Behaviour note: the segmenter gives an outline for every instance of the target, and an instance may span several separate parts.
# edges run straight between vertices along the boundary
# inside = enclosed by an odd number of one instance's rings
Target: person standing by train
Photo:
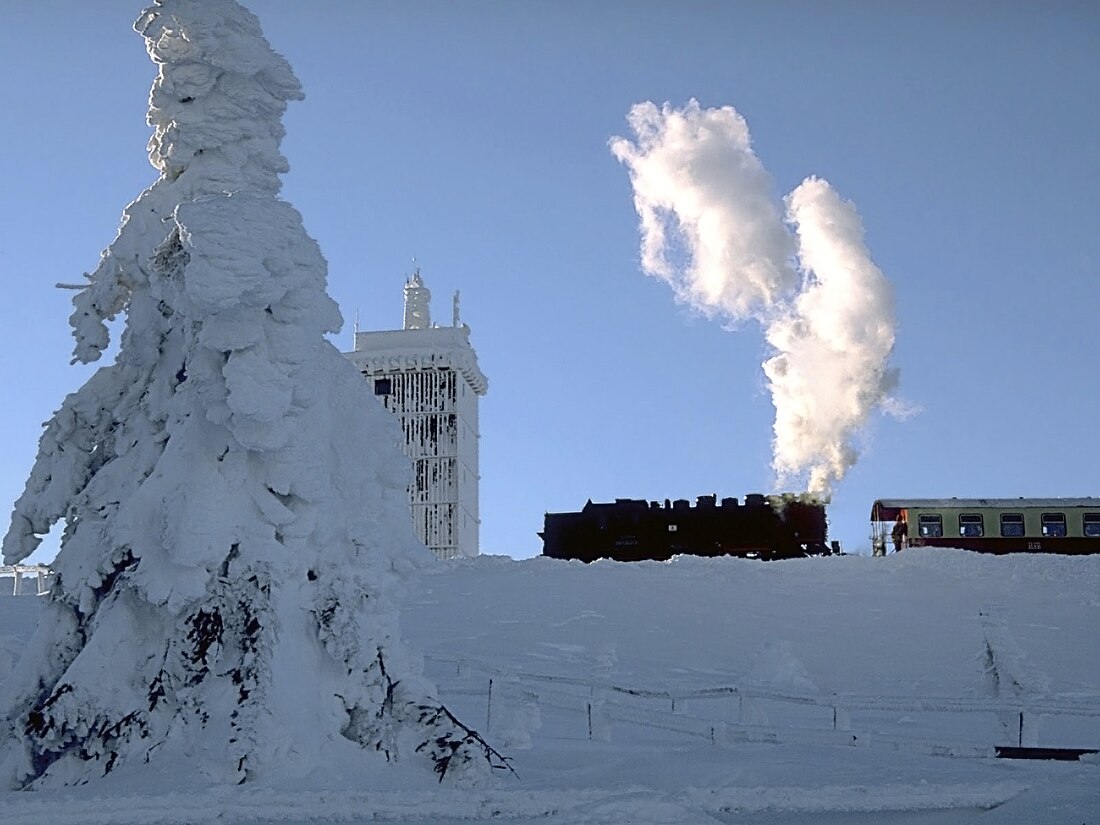
[[[898,552],[907,545],[908,528],[906,510],[901,510],[892,530],[892,539],[895,552]]]

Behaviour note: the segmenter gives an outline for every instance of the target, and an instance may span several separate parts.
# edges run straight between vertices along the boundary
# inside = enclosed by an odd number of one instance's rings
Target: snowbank
[[[817,822],[1075,823],[1100,813],[1100,766],[1092,763],[1041,763],[992,759],[992,746],[1019,734],[987,709],[1006,705],[1086,711],[1067,729],[1054,711],[1041,716],[1035,734],[1042,745],[1079,734],[1099,739],[1100,689],[1100,656],[1094,633],[1100,618],[1100,557],[981,556],[959,551],[914,551],[882,559],[848,557],[769,563],[730,559],[679,558],[667,563],[583,563],[486,557],[432,566],[412,576],[400,617],[403,636],[440,687],[442,700],[509,745],[519,777],[479,791],[417,790],[399,773],[353,785],[331,764],[298,783],[194,795],[131,787],[101,788],[92,803],[75,791],[4,796],[5,823],[49,821],[120,823],[241,821],[274,822],[551,822],[572,823]],[[0,599],[0,632],[11,646],[34,630],[36,599]],[[818,717],[814,711],[848,702],[860,705],[845,718]],[[758,707],[738,721],[736,697],[755,701]],[[992,648],[999,682],[990,681],[988,654]]]

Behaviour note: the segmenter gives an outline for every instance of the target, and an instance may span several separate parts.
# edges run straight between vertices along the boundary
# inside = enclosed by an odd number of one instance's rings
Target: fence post
[[[833,706],[833,730],[847,731],[851,730],[851,713],[846,709],[842,709],[835,705]]]
[[[488,691],[486,715],[486,734],[491,730],[491,706],[492,698],[493,680],[490,676],[488,683]]]
[[[1039,738],[1039,726],[1040,714],[1036,712],[1030,712],[1026,714],[1021,709],[1019,721],[1019,745],[1022,747],[1037,747]]]

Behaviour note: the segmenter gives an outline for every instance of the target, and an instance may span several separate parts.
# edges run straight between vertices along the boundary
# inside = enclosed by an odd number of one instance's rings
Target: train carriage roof
[[[902,510],[915,509],[933,510],[940,509],[990,509],[1007,510],[1032,508],[1071,509],[1093,508],[1100,511],[1100,497],[1060,498],[896,498],[876,500],[872,506],[871,521],[896,521]]]

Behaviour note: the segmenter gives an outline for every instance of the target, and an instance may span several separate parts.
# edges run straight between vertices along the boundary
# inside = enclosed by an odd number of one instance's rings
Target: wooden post
[[[488,684],[488,692],[486,716],[486,733],[490,732],[491,714],[491,707],[493,683],[493,680],[490,676]]]

